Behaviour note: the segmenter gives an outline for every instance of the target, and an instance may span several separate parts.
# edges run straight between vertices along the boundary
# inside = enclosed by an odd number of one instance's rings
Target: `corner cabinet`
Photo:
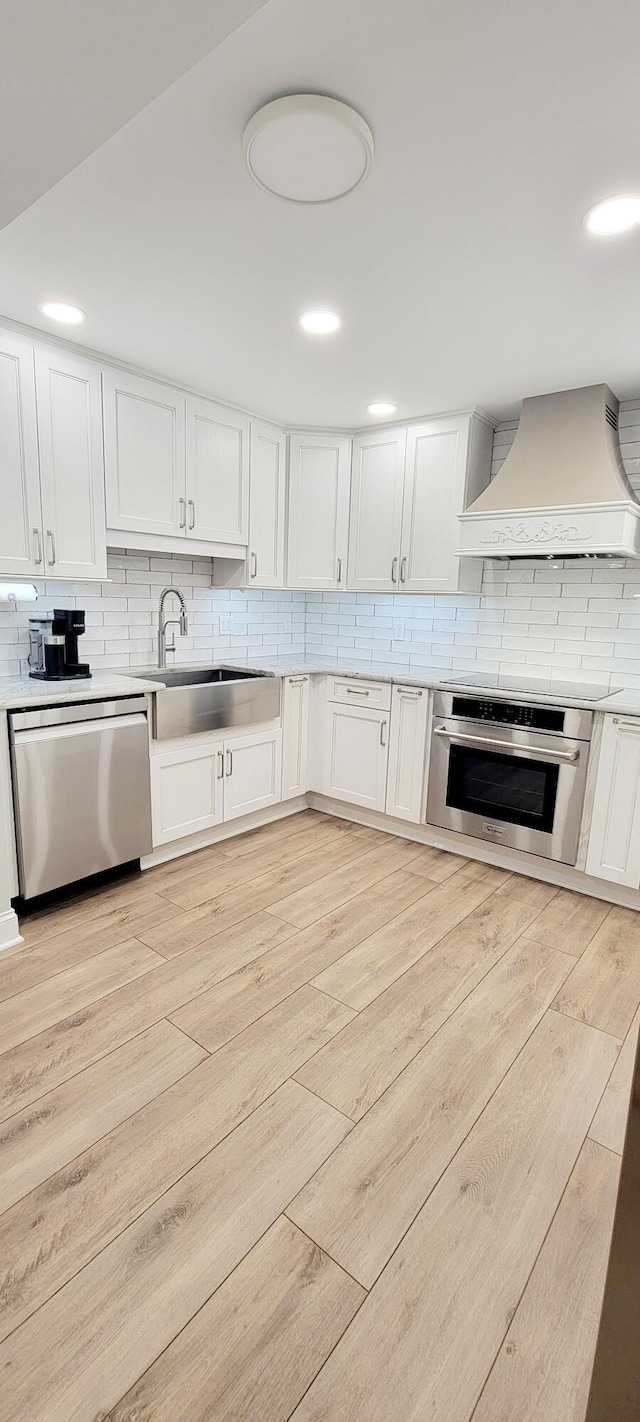
[[[455,553],[458,536],[457,516],[479,494],[489,481],[493,432],[491,424],[475,414],[461,414],[402,428],[391,427],[355,437],[353,449],[348,586],[351,591],[432,592],[479,591],[482,572],[481,560],[461,560]]]
[[[283,588],[284,582],[286,495],[286,444],[284,431],[266,423],[251,421],[250,429],[249,490],[249,533],[247,583],[249,587],[270,588]]]
[[[597,769],[592,819],[585,867],[587,874],[635,889],[640,888],[640,718],[607,716],[604,724]]]
[[[349,529],[349,503],[351,440],[345,436],[291,434],[289,441],[289,476],[287,564],[287,587],[311,590],[336,590],[345,585]]]
[[[230,544],[246,544],[248,537],[249,509],[249,420],[243,414],[230,410],[207,399],[188,396],[186,400],[186,496],[187,510],[186,533],[188,539]]]
[[[0,572],[7,575],[88,580],[106,577],[106,547],[99,367],[61,351],[0,334],[0,445],[2,449],[2,516],[0,531]]]

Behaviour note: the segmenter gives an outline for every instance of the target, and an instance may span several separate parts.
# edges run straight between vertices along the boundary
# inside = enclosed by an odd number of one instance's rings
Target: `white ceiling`
[[[112,0],[100,6],[78,0],[3,0],[0,57],[0,227],[4,226],[49,189],[259,8],[262,0],[181,0],[179,7],[174,0]]]
[[[88,345],[290,423],[348,426],[366,422],[365,405],[372,398],[395,398],[403,417],[479,404],[504,418],[524,395],[605,380],[624,399],[640,388],[638,313],[640,306],[640,231],[603,243],[581,230],[582,213],[601,196],[640,188],[637,100],[640,7],[632,0],[538,0],[530,6],[505,0],[272,0],[0,234],[0,312],[38,326],[38,302],[48,297],[75,301],[90,314],[77,339]],[[253,184],[243,166],[241,132],[260,103],[295,89],[324,91],[359,108],[375,133],[376,155],[371,175],[357,191],[335,204],[303,208],[272,197]],[[298,312],[312,305],[332,305],[343,315],[343,331],[322,342],[300,334]]]

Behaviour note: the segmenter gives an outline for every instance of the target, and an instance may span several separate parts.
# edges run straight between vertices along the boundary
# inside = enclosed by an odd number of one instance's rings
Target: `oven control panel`
[[[564,728],[565,711],[543,705],[529,705],[499,700],[453,695],[452,715],[466,719],[513,726],[525,729],[562,732]]]

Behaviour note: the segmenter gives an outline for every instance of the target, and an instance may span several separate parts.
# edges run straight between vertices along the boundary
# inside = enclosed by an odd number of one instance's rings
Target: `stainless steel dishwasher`
[[[146,697],[133,696],[115,700],[96,700],[16,710],[9,713],[11,755],[20,891],[25,900],[110,868],[136,860],[151,850],[150,778]]]

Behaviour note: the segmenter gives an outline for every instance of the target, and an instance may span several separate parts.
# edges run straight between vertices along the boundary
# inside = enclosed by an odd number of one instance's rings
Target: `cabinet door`
[[[246,544],[248,536],[249,481],[249,422],[247,417],[207,399],[187,397],[186,406],[187,432],[187,532],[189,537],[205,541]]]
[[[96,365],[69,356],[63,351],[36,350],[36,384],[41,477],[45,570],[49,577],[88,579],[106,577],[106,537],[100,370]]]
[[[426,689],[411,687],[393,686],[386,800],[387,814],[414,823],[420,823],[422,819],[423,790],[425,775],[428,696]]]
[[[135,532],[185,536],[187,519],[185,481],[185,397],[167,385],[123,372],[106,370],[103,375],[104,431],[108,527]]]
[[[352,591],[397,591],[399,587],[400,561],[400,541],[403,500],[406,430],[389,430],[358,437],[354,440],[352,470],[348,585]]]
[[[155,847],[204,830],[221,822],[223,817],[223,742],[219,741],[162,753],[151,756],[151,787],[153,843]]]
[[[251,587],[277,588],[284,587],[285,482],[285,432],[252,420],[250,434],[250,502],[248,582]]]
[[[278,729],[272,731],[257,733],[225,742],[224,817],[225,821],[244,816],[280,801],[281,797],[282,765],[282,731]]]
[[[324,787],[325,794],[341,800],[375,810],[384,811],[387,771],[389,714],[356,707],[344,707],[328,703],[326,713],[328,719]]]
[[[469,422],[466,416],[408,428],[400,575],[400,590],[411,592],[455,591],[458,587],[459,560],[454,553],[458,536],[457,514],[463,510],[469,430]]]
[[[340,436],[308,435],[291,435],[289,447],[289,511],[287,573],[287,586],[314,590],[336,589],[345,584],[349,517],[350,455],[350,439]]]
[[[35,390],[34,353],[31,344],[2,332],[0,340],[0,478],[1,500],[0,535],[0,573],[8,575],[31,576],[43,573],[43,553]]]
[[[586,872],[591,875],[636,889],[640,886],[640,719],[605,716],[597,773],[592,821],[587,853]]]
[[[305,675],[286,677],[284,682],[283,713],[283,746],[282,799],[285,800],[305,793],[307,788],[307,761],[309,694],[309,677]]]

